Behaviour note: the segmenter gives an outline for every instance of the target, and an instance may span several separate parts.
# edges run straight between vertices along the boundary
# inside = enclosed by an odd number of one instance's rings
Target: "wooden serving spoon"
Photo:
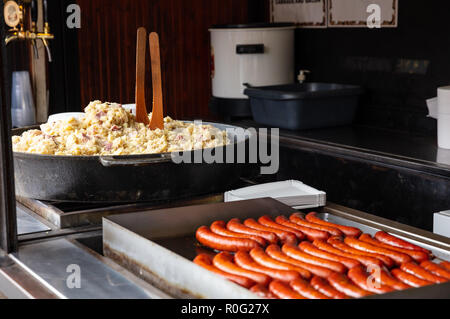
[[[146,28],[142,27],[137,30],[136,62],[136,89],[135,93],[136,113],[136,120],[147,125],[149,124],[148,114],[147,111],[145,97],[145,70],[146,48],[146,43],[147,33]]]
[[[164,129],[164,122],[163,99],[162,90],[161,67],[159,37],[157,33],[153,32],[149,36],[150,50],[152,73],[153,99],[153,104],[152,117],[150,123],[150,129]]]

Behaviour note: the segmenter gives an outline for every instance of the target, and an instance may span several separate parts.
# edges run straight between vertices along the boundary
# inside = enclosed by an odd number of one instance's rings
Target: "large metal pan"
[[[195,230],[202,225],[209,225],[216,220],[228,220],[237,217],[243,220],[268,215],[274,218],[279,215],[289,216],[296,210],[271,198],[263,198],[250,200],[171,208],[108,216],[103,218],[103,250],[104,254],[148,282],[171,295],[180,298],[255,298],[248,291],[198,266],[191,262],[197,254],[205,251],[196,245]],[[450,239],[445,237],[359,211],[328,202],[326,207],[317,208],[320,218],[332,222],[359,228],[364,232],[372,235],[381,230],[388,232],[430,250],[437,259],[450,261]],[[450,298],[450,282],[419,288],[415,288],[379,295],[374,295],[366,298],[382,299],[399,298]]]
[[[49,201],[94,202],[133,202],[172,199],[223,191],[232,188],[236,183],[244,171],[248,169],[248,164],[226,163],[187,163],[177,164],[173,162],[171,153],[144,155],[120,156],[60,156],[20,153],[14,152],[14,166],[16,194],[23,197]],[[227,136],[233,141],[231,145],[213,149],[214,153],[221,150],[226,157],[226,149],[232,147],[236,152],[237,146],[245,146],[247,151],[249,136],[238,130],[236,126],[214,123],[203,123],[212,125],[222,130],[231,129]],[[13,135],[19,135],[29,128],[13,129]],[[190,151],[183,153],[193,158],[201,151]]]

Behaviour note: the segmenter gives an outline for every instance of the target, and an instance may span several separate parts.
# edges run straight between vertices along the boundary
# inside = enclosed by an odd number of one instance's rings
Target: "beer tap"
[[[37,23],[38,11],[36,1],[38,0],[32,0],[31,3],[31,33],[36,33],[37,31]],[[39,59],[39,54],[36,41],[35,39],[31,39],[32,44],[34,53],[35,59]]]
[[[50,27],[48,21],[48,11],[47,0],[43,0],[44,18],[44,33],[37,36],[42,40],[42,41],[46,49],[49,63],[50,62],[52,62],[52,58],[48,40],[54,38],[54,37],[50,32]]]
[[[40,39],[43,43],[46,49],[49,63],[52,59],[49,43],[49,40],[54,39],[54,35],[50,32],[50,26],[48,20],[48,11],[47,0],[43,0],[44,26],[43,32],[37,32],[37,9],[36,0],[22,0],[19,4],[13,0],[8,0],[4,6],[4,16],[5,22],[11,29],[7,31],[7,35],[5,39],[6,46],[13,41],[30,40],[33,46],[36,57],[37,51],[36,40]],[[32,21],[30,30],[24,30],[23,18],[25,9],[22,3],[25,1],[31,5],[31,19]],[[19,29],[16,27],[19,26]]]
[[[20,35],[22,35],[24,27],[23,26],[23,7],[14,1],[7,1],[4,5],[4,16],[5,22],[11,29],[9,30],[5,40],[6,45],[13,41],[20,39]],[[20,25],[20,30],[16,27]]]

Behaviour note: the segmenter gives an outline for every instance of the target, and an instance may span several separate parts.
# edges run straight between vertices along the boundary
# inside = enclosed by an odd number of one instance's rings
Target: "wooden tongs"
[[[153,98],[153,108],[151,121],[149,121],[147,111],[145,99],[145,70],[146,42],[147,32],[145,28],[141,27],[137,32],[136,66],[136,91],[135,95],[136,109],[136,120],[145,124],[145,125],[149,125],[150,129],[164,129],[164,121],[163,100],[162,91],[161,68],[160,51],[159,38],[157,33],[153,32],[149,35],[150,51],[152,74]]]

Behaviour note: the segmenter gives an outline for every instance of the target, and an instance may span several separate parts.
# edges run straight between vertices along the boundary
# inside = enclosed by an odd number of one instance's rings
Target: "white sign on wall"
[[[328,0],[328,27],[369,27],[373,24],[377,24],[381,27],[398,27],[398,0]]]
[[[319,28],[323,28],[327,27],[327,0],[271,0],[271,18],[272,22],[295,22],[300,27]]]
[[[270,0],[271,8],[271,22],[295,22],[299,27],[308,28],[347,27],[364,27],[373,28],[394,27],[398,27],[398,0]]]

